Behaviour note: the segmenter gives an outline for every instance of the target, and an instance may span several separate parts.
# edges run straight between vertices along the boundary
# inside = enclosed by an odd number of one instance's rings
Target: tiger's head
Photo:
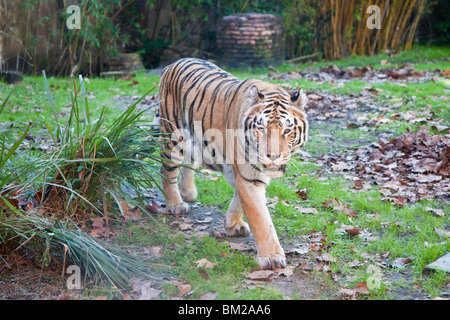
[[[254,84],[249,90],[248,102],[251,103],[245,115],[243,124],[245,132],[246,150],[250,160],[256,160],[253,166],[264,172],[268,177],[277,178],[283,175],[287,164],[292,154],[296,153],[298,149],[306,143],[308,132],[308,124],[306,115],[304,111],[308,99],[302,90],[293,92],[290,94],[283,89],[277,86],[266,88],[259,88]]]

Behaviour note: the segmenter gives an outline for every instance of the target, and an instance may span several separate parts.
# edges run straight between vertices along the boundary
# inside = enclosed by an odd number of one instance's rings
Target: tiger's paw
[[[196,199],[198,195],[198,192],[196,187],[195,186],[192,188],[181,188],[180,193],[184,201],[189,202],[194,202]]]
[[[180,203],[175,205],[170,206],[169,205],[167,209],[170,214],[177,215],[182,215],[186,214],[189,210],[189,206],[187,203],[183,202]]]
[[[236,222],[230,226],[227,226],[226,222],[225,224],[225,228],[227,236],[236,237],[245,237],[249,236],[250,232],[250,230],[248,224],[242,220],[237,222]]]
[[[257,257],[257,261],[261,269],[269,269],[284,268],[286,265],[286,259],[284,254],[271,254],[273,255],[269,255],[259,256]]]

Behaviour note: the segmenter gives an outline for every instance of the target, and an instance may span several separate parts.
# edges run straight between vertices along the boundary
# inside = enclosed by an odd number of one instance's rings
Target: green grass
[[[409,272],[410,281],[421,286],[421,290],[426,292],[431,296],[436,296],[443,289],[450,279],[449,274],[435,273],[425,277],[421,272],[425,266],[450,250],[450,240],[442,240],[434,230],[434,227],[444,229],[450,224],[450,208],[444,208],[445,217],[437,217],[426,211],[427,206],[440,207],[433,201],[423,201],[413,205],[406,205],[401,208],[382,201],[382,196],[375,188],[366,192],[356,192],[351,190],[348,182],[338,177],[330,177],[325,182],[317,178],[318,168],[314,169],[309,164],[291,160],[287,175],[281,179],[272,181],[267,190],[267,198],[279,197],[280,202],[271,210],[273,220],[280,238],[289,243],[300,242],[302,236],[310,235],[314,231],[322,230],[328,236],[324,245],[329,246],[328,252],[338,260],[329,267],[333,272],[355,277],[349,288],[368,279],[367,266],[377,260],[370,261],[359,268],[351,268],[347,265],[354,259],[367,260],[367,255],[375,257],[389,252],[389,261],[393,262],[397,258],[410,258],[414,261],[405,268],[405,272]],[[351,236],[338,230],[341,224],[356,226],[379,237],[379,240],[368,242],[358,237]],[[352,218],[338,211],[323,207],[322,202],[335,198],[345,205],[349,205],[357,214],[359,218]],[[390,292],[397,289],[395,284],[387,283],[383,287],[388,291],[378,292],[369,298],[375,299],[389,299],[396,296]],[[199,189],[207,185],[212,194],[220,193],[224,186],[223,182],[213,184],[198,179]],[[319,214],[301,214],[296,210],[295,206],[312,207],[318,210]],[[300,189],[307,189],[308,198],[306,202],[300,200],[295,192]],[[390,269],[382,269],[383,274],[389,275]],[[438,244],[429,248],[425,243]],[[221,196],[215,203],[225,201]],[[313,260],[314,254],[310,253],[309,257]]]
[[[0,122],[44,122],[54,117],[53,112],[49,104],[42,76],[36,77],[26,77],[23,78],[23,82],[13,86],[0,82],[0,102],[13,90],[8,105],[5,109],[6,113],[1,115]],[[157,92],[157,85],[159,81],[159,77],[144,71],[138,71],[135,76],[129,80],[122,79],[102,78],[96,78],[84,79],[87,90],[87,95],[89,103],[96,106],[92,111],[92,117],[94,118],[99,116],[102,106],[105,106],[107,113],[113,118],[121,113],[119,106],[123,106],[123,102],[114,100],[114,97],[125,96],[125,97],[136,96],[141,97],[155,86],[154,94]],[[48,81],[55,103],[55,109],[59,116],[63,118],[65,114],[69,114],[71,102],[70,93],[73,93],[74,84],[72,79],[49,77]],[[79,86],[79,79],[75,79],[77,86]]]

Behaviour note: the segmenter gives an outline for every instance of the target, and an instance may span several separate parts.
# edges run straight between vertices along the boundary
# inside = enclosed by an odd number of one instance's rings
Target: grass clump
[[[19,148],[29,132],[29,127],[17,137],[14,127],[2,128],[3,133],[0,145],[0,243],[2,260],[8,265],[6,256],[19,248],[35,255],[44,267],[54,261],[65,264],[71,262],[79,266],[88,278],[110,284],[119,289],[131,289],[130,279],[140,277],[161,280],[162,276],[152,265],[105,241],[101,241],[88,234],[87,226],[93,217],[103,217],[107,223],[110,216],[126,216],[132,209],[145,213],[146,191],[158,185],[155,180],[159,177],[158,168],[161,160],[153,153],[160,148],[155,133],[143,117],[148,108],[138,108],[140,98],[115,119],[107,119],[107,108],[103,107],[98,118],[92,119],[83,78],[79,78],[79,87],[75,83],[67,122],[60,122],[56,114],[57,109],[44,73],[43,78],[49,104],[54,113],[53,121],[44,124],[52,142],[48,152],[37,153]],[[4,111],[9,97],[0,104],[0,111]]]

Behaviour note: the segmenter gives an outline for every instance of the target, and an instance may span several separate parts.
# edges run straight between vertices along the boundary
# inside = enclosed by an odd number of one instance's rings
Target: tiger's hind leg
[[[189,165],[181,167],[181,174],[180,187],[181,195],[184,201],[189,202],[193,202],[196,200],[198,193],[197,189],[195,185],[195,170],[197,166],[195,165]]]
[[[178,186],[178,176],[180,172],[180,168],[176,165],[163,164],[161,170],[162,176],[162,186],[166,199],[166,208],[169,213],[177,215],[182,215],[188,212],[189,208],[188,204],[184,202],[180,194]]]

